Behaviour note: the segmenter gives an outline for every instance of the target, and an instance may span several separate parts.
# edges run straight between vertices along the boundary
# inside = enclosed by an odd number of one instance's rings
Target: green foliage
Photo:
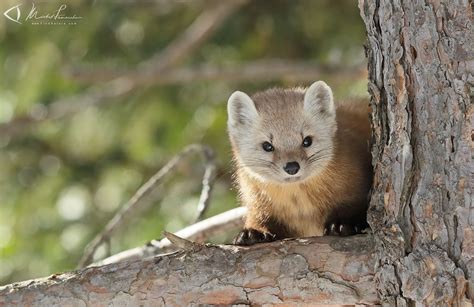
[[[192,143],[207,143],[216,150],[219,162],[219,173],[208,216],[238,206],[231,182],[230,148],[226,133],[226,101],[229,94],[236,89],[252,92],[271,86],[292,86],[296,84],[277,82],[245,82],[237,84],[224,81],[215,81],[167,86],[146,86],[102,106],[90,107],[63,119],[55,119],[35,126],[25,135],[14,137],[0,134],[0,285],[74,268],[86,244],[133,194],[140,185],[186,145]],[[0,124],[29,113],[41,116],[46,106],[59,99],[82,93],[88,87],[63,73],[65,68],[78,66],[90,69],[109,68],[125,69],[134,67],[163,48],[188,26],[209,2],[139,1],[70,1],[66,11],[83,17],[76,26],[15,24],[0,15]],[[214,36],[184,61],[183,65],[204,63],[233,64],[264,58],[280,58],[346,65],[363,62],[364,29],[355,1],[339,1],[287,0],[269,1],[257,0],[248,4],[228,19]],[[185,226],[193,219],[198,198],[203,167],[197,157],[180,165],[179,172],[151,197],[149,209],[130,218],[129,225],[112,240],[112,253],[137,246],[159,237],[164,229],[173,231]],[[365,97],[365,80],[340,82],[336,79],[326,81],[334,87],[337,98]],[[58,4],[41,2],[36,5],[43,11],[54,9]],[[0,9],[2,13],[18,1],[1,1]],[[31,2],[25,1],[22,8],[29,8]]]

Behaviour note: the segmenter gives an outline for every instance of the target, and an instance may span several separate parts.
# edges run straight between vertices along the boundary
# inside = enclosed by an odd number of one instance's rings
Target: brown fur
[[[337,105],[336,112],[337,129],[333,138],[333,150],[332,157],[319,173],[302,181],[297,181],[293,183],[280,183],[260,180],[248,172],[239,162],[239,152],[233,143],[233,151],[237,169],[237,182],[242,203],[248,207],[248,212],[245,227],[275,234],[277,238],[315,236],[322,236],[325,224],[330,218],[337,219],[343,222],[354,223],[360,220],[365,220],[368,199],[367,195],[371,184],[372,173],[368,143],[370,134],[370,127],[367,107],[362,104],[345,104]],[[288,113],[288,104],[293,104],[293,108],[302,108],[302,103],[295,103],[296,100],[301,101],[305,90],[280,91],[278,100],[268,101],[276,93],[268,92],[252,97],[259,113],[264,112],[269,122],[265,123],[278,131],[283,131],[289,128],[292,123],[285,118],[289,115],[278,111],[285,108]],[[288,155],[306,157],[303,150],[299,152],[292,152]]]

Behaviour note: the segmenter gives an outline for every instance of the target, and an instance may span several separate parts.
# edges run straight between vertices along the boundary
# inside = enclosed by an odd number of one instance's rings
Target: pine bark
[[[142,260],[120,262],[102,266],[86,268],[75,272],[54,275],[49,277],[0,287],[0,306],[183,306],[206,304],[247,304],[256,305],[285,303],[290,304],[376,304],[378,300],[373,283],[374,268],[373,241],[371,236],[361,235],[348,238],[324,237],[283,241],[244,247],[230,245],[222,246],[210,246],[196,245],[188,250]]]
[[[359,0],[361,15],[366,25],[368,39],[366,49],[369,66],[369,90],[371,97],[373,131],[372,150],[375,175],[368,220],[374,232],[377,252],[375,283],[382,303],[393,306],[407,306],[414,302],[429,306],[470,304],[474,296],[473,280],[474,272],[474,214],[472,198],[473,169],[471,143],[474,114],[470,99],[473,95],[474,41],[472,22],[472,4],[465,0],[456,1],[422,0],[385,0],[379,1]]]

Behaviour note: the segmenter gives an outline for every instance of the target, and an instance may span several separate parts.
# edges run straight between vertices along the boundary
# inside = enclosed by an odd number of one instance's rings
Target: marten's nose
[[[283,168],[287,173],[291,175],[295,175],[299,170],[300,169],[300,165],[295,161],[291,162],[288,162]]]

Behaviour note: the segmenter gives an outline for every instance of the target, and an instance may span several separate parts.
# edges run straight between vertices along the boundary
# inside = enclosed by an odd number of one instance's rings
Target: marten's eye
[[[312,138],[309,136],[308,136],[304,138],[302,145],[304,147],[308,147],[312,145]]]
[[[266,141],[262,143],[262,147],[264,151],[269,152],[275,151],[274,150],[274,148],[272,144]]]

